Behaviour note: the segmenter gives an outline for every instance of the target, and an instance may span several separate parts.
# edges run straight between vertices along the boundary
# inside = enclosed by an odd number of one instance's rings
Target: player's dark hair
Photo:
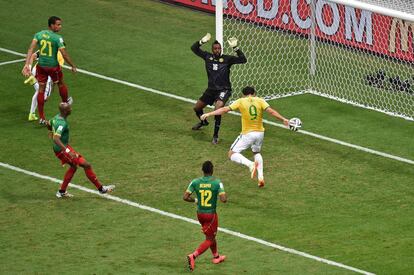
[[[216,40],[215,40],[212,45],[213,45],[217,44],[221,46],[220,42]]]
[[[255,94],[255,89],[253,87],[247,86],[242,90],[243,95],[251,95]]]
[[[204,174],[208,175],[212,175],[213,173],[213,169],[214,167],[211,161],[205,161],[202,166],[202,170],[204,173]]]
[[[51,16],[48,20],[48,25],[49,27],[54,24],[57,23],[55,22],[62,19],[56,16]]]

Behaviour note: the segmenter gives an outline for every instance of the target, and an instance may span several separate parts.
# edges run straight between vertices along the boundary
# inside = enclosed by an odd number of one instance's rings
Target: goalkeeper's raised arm
[[[247,60],[244,54],[240,48],[238,46],[238,40],[235,38],[233,37],[228,40],[229,47],[230,46],[236,52],[237,56],[231,56],[229,62],[229,63],[234,64],[243,64],[247,62]]]
[[[191,50],[197,55],[202,58],[205,59],[208,54],[207,52],[200,49],[200,46],[208,42],[211,38],[211,34],[209,33],[207,33],[207,34],[198,41],[197,41],[191,46]]]

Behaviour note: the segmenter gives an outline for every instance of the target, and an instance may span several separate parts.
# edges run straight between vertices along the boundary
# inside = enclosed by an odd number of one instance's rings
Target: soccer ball
[[[291,120],[290,118],[288,125],[290,130],[295,131],[297,131],[300,127],[301,129],[302,124],[301,120],[298,118],[292,118]]]

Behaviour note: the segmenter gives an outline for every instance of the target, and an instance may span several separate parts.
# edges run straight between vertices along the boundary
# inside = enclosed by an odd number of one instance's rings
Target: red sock
[[[59,85],[59,91],[62,101],[63,102],[67,102],[68,98],[68,91],[66,85]]]
[[[44,93],[40,93],[40,91],[37,96],[38,109],[39,115],[41,119],[45,119],[44,112]]]
[[[211,240],[205,240],[204,242],[200,244],[198,248],[196,249],[194,253],[193,252],[194,257],[197,257],[202,254],[211,246],[212,242]]]
[[[91,169],[93,168],[87,168],[86,170],[85,168],[85,173],[89,180],[95,185],[97,189],[100,189],[102,186],[93,170]]]
[[[217,249],[217,243],[215,239],[213,242],[212,240],[212,243],[210,247],[211,251],[213,255],[213,257],[215,257],[219,256]]]
[[[62,191],[66,191],[67,187],[76,171],[76,168],[70,167],[65,174],[64,179],[61,185],[60,190]]]

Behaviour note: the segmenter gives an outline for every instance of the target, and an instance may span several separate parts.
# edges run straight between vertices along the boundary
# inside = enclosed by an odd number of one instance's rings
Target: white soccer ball
[[[289,129],[293,131],[297,131],[300,127],[301,129],[302,124],[301,120],[298,118],[291,118],[289,121],[288,126],[289,124]]]

